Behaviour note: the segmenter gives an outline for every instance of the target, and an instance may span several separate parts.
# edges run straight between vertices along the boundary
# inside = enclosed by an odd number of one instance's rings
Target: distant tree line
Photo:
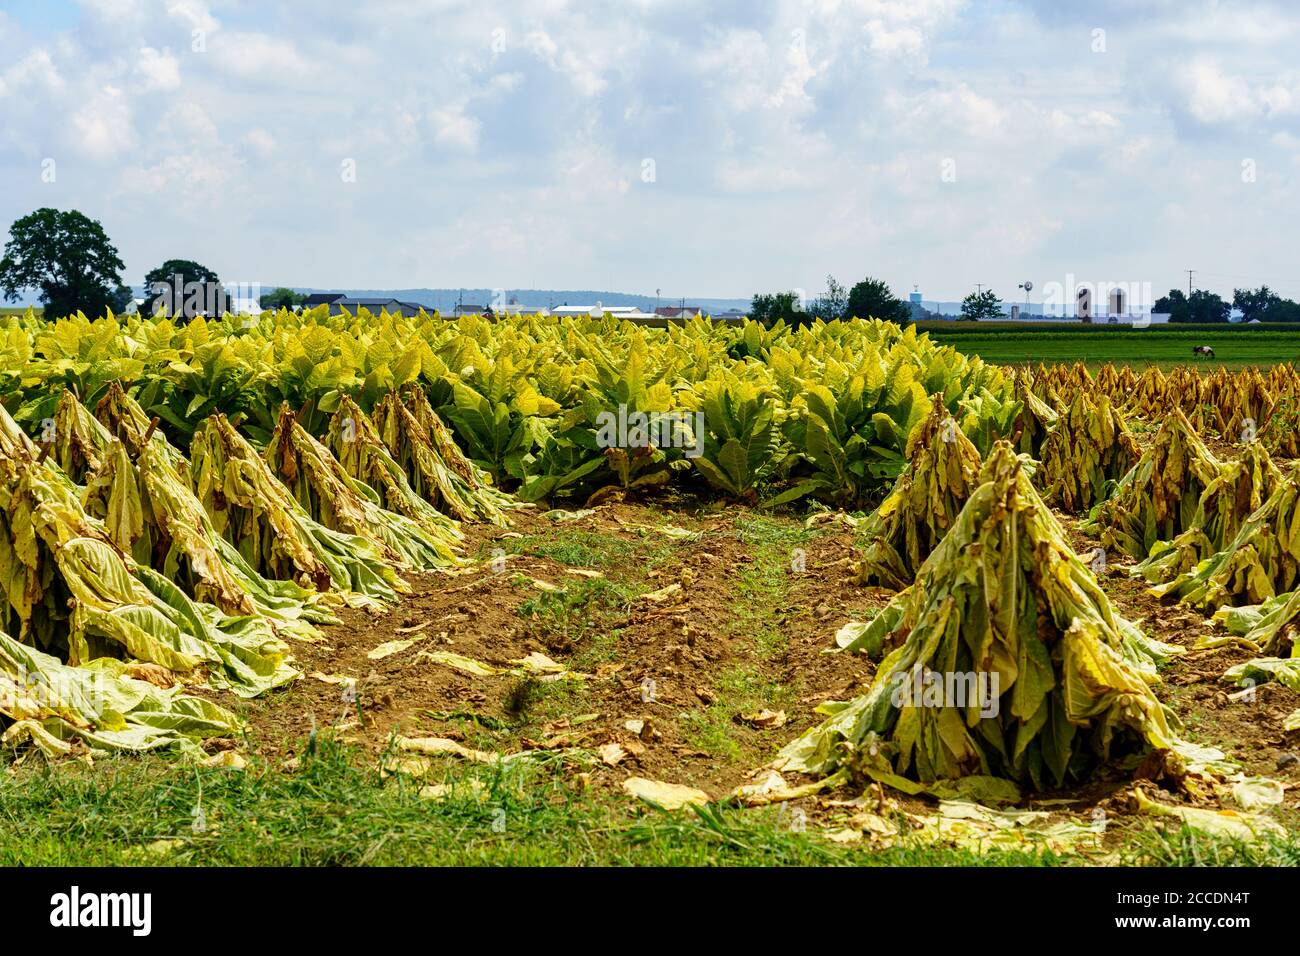
[[[960,319],[973,321],[999,318],[1003,316],[998,296],[991,288],[969,294],[963,299]]]
[[[7,301],[16,301],[24,290],[38,289],[46,315],[59,318],[80,311],[92,316],[125,311],[134,297],[121,278],[125,265],[100,223],[79,212],[42,208],[14,221],[0,261],[0,290]],[[875,318],[904,325],[912,320],[912,307],[895,296],[884,281],[868,277],[848,289],[828,275],[826,291],[808,304],[794,290],[752,296],[750,317],[770,327],[780,320],[792,326],[809,324],[816,319]],[[1195,290],[1190,296],[1175,288],[1155,302],[1154,311],[1169,314],[1173,323],[1227,323],[1233,307],[1241,311],[1244,321],[1275,323],[1300,322],[1300,305],[1263,285],[1256,289],[1235,289],[1231,303],[1208,290]],[[216,272],[192,260],[169,259],[145,275],[146,291],[158,284],[191,283],[221,286]],[[968,295],[962,302],[962,319],[984,319],[1002,316],[998,296],[990,289]],[[260,296],[263,309],[301,307],[306,296],[282,286]]]
[[[0,261],[0,292],[7,301],[17,301],[25,290],[37,290],[46,316],[63,317],[80,311],[92,317],[125,312],[135,296],[121,278],[126,266],[100,223],[75,210],[63,211],[44,207],[14,221]],[[195,285],[224,292],[218,273],[191,259],[169,259],[144,275],[145,294],[151,298],[145,309],[151,312],[156,301],[169,301],[173,316],[181,312],[176,290],[193,289]],[[301,306],[307,296],[281,286],[259,297],[262,308],[292,308]],[[153,299],[156,290],[165,285],[172,294]]]
[[[790,326],[796,327],[810,324],[818,318],[826,322],[850,318],[875,318],[903,325],[911,321],[911,307],[896,297],[885,282],[868,277],[847,289],[832,276],[827,276],[827,291],[806,304],[795,291],[758,294],[751,299],[750,319],[769,327],[781,321]]]
[[[1194,290],[1190,296],[1178,289],[1171,289],[1168,295],[1158,298],[1152,311],[1170,314],[1170,323],[1202,324],[1228,323],[1233,307],[1242,312],[1242,322],[1257,321],[1271,323],[1300,322],[1300,304],[1280,296],[1265,285],[1254,290],[1235,288],[1231,303],[1208,290]]]
[[[293,309],[303,305],[307,297],[306,293],[298,293],[286,287],[278,287],[260,296],[260,305],[265,309]]]

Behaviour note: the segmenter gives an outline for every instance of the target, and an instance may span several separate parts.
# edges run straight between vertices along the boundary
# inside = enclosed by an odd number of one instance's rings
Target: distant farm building
[[[393,298],[360,298],[350,297],[342,293],[315,293],[308,295],[303,305],[303,309],[310,309],[325,305],[329,306],[329,315],[339,315],[345,311],[354,315],[363,308],[375,315],[385,311],[392,315],[400,314],[407,317],[415,317],[424,307],[418,304],[406,302]]]

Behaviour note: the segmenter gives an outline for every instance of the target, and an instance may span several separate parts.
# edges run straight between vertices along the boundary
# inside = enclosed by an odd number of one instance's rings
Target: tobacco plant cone
[[[376,429],[394,458],[402,465],[414,490],[436,507],[462,521],[486,521],[503,526],[507,522],[501,507],[511,499],[486,483],[486,477],[456,450],[449,461],[446,452],[456,449],[443,427],[434,427],[434,420],[441,424],[421,391],[411,389],[400,395],[391,391],[375,405],[372,418]]]
[[[1249,367],[1233,373],[1221,368],[1205,381],[1213,418],[1211,423],[1223,437],[1236,441],[1252,441],[1271,419],[1277,405],[1266,381],[1257,368]]]
[[[65,390],[60,397],[53,419],[54,445],[56,450],[50,457],[68,478],[77,483],[83,483],[88,475],[94,473],[102,465],[103,441],[102,428],[91,413],[82,405],[70,391]]]
[[[259,617],[228,617],[212,606],[192,602],[172,580],[133,559],[115,543],[103,524],[85,511],[73,486],[51,466],[18,459],[0,459],[0,576],[7,598],[0,607],[0,626],[23,642],[63,656],[74,667],[104,656],[121,656],[155,664],[181,675],[208,673],[209,683],[249,697],[298,676],[286,663],[288,649]],[[125,510],[135,507],[129,495],[120,496]]]
[[[344,395],[330,421],[325,443],[346,473],[377,492],[379,503],[385,508],[415,521],[432,534],[450,541],[462,540],[464,535],[457,520],[442,513],[413,489],[404,470],[378,435],[373,422],[350,397]]]
[[[301,426],[285,402],[264,458],[311,517],[330,529],[368,539],[373,543],[386,560],[400,567],[423,571],[449,568],[459,563],[449,540],[437,536],[410,518],[383,508],[375,491],[349,474],[331,452]]]
[[[1048,435],[1059,419],[1059,414],[1051,404],[1035,393],[1032,384],[1024,373],[1018,373],[1015,380],[1015,394],[1020,406],[1014,425],[1014,441],[1019,452],[1037,458],[1041,456],[1042,446]]]
[[[1221,473],[1223,466],[1204,444],[1180,410],[1175,409],[1164,421],[1136,464],[1118,483],[1112,496],[1095,508],[1090,524],[1100,531],[1102,545],[1141,560],[1146,558],[1156,541],[1172,539],[1184,531],[1199,525],[1199,511],[1202,493]]]
[[[115,449],[86,489],[87,507],[105,519],[106,528],[119,546],[176,583],[189,596],[234,617],[253,616],[278,634],[314,642],[320,635],[314,624],[338,623],[319,592],[308,591],[292,581],[271,581],[258,574],[235,548],[218,533],[200,503],[156,448],[146,448],[132,463],[121,443],[114,441]]]
[[[1038,477],[1049,501],[1070,512],[1077,513],[1086,511],[1105,497],[1107,483],[1118,480],[1135,465],[1140,455],[1137,444],[1123,420],[1104,395],[1093,403],[1080,391],[1046,437],[1042,446],[1042,467]]]
[[[911,584],[920,566],[951,528],[974,487],[980,471],[981,460],[978,450],[963,434],[938,394],[934,396],[931,414],[913,431],[908,448],[909,462],[889,494],[861,528],[861,534],[870,542],[859,566],[860,582],[901,589]]]
[[[1155,660],[1176,650],[1148,639],[1117,613],[1087,566],[1075,555],[1058,523],[1031,484],[1025,463],[1007,442],[999,442],[984,465],[976,487],[952,529],[921,567],[914,585],[897,596],[881,617],[893,622],[886,633],[863,636],[895,647],[882,661],[868,693],[848,703],[822,706],[830,718],[784,748],[777,762],[778,768],[821,775],[846,770],[890,783],[902,779],[922,782],[987,775],[1042,789],[1085,778],[1102,763],[1175,745],[1170,715],[1154,695]],[[941,688],[969,674],[965,699],[912,693],[926,673],[937,674]],[[974,690],[982,683],[989,693],[984,700]]]
[[[348,604],[377,610],[380,602],[395,602],[399,592],[409,589],[371,540],[331,530],[313,519],[252,447],[220,413],[210,417],[195,431],[191,446],[191,466],[196,493],[217,530],[232,543],[253,567],[268,577],[291,580],[306,588],[339,591]]]
[[[1184,531],[1167,541],[1158,541],[1150,549],[1149,556],[1137,565],[1134,572],[1155,583],[1168,583],[1180,576],[1194,571],[1199,564],[1230,546],[1249,517],[1259,510],[1281,483],[1284,477],[1261,443],[1255,442],[1245,446],[1237,458],[1220,465],[1219,473],[1205,488],[1198,501],[1196,513]]]
[[[101,422],[111,435],[121,440],[133,456],[139,455],[147,442],[157,448],[178,475],[186,484],[190,484],[189,463],[185,455],[171,443],[160,429],[156,427],[158,421],[146,414],[137,401],[128,394],[115,380],[109,386],[104,396],[94,408],[94,417]]]
[[[9,458],[22,457],[35,459],[41,451],[31,437],[27,435],[4,407],[0,404],[0,456]]]
[[[333,596],[304,588],[290,580],[270,580],[258,573],[230,542],[219,533],[189,484],[190,462],[152,424],[138,404],[114,383],[96,408],[95,417],[103,427],[103,440],[113,433],[126,455],[108,458],[103,472],[87,487],[86,500],[96,515],[103,516],[118,545],[176,582],[194,599],[211,604],[230,615],[256,614],[267,619],[277,632],[304,640],[315,640],[320,636],[313,624],[338,623],[328,606]],[[108,517],[113,511],[114,483],[126,475],[127,456],[134,468],[144,520],[138,534],[132,535]]]
[[[494,485],[490,476],[462,453],[449,428],[433,408],[424,390],[413,385],[405,385],[400,392],[401,400],[428,436],[436,452],[468,490],[466,496],[479,512],[481,519],[504,525],[507,521],[504,512],[511,510],[529,509],[533,506],[501,491]]]
[[[1210,611],[1225,605],[1244,605],[1261,604],[1300,585],[1300,486],[1293,475],[1282,478],[1266,502],[1247,517],[1230,544],[1167,583],[1155,586],[1151,592],[1166,600],[1177,601]]]

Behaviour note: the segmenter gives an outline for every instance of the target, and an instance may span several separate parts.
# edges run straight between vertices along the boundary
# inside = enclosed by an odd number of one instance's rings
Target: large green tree
[[[159,283],[174,291],[170,298],[175,298],[175,284],[179,275],[181,298],[170,306],[170,311],[174,316],[180,312],[190,293],[186,288],[191,283],[199,283],[205,288],[210,284],[220,289],[220,279],[214,271],[192,260],[170,259],[146,274],[144,283],[147,296],[152,300],[156,297],[155,288]],[[225,307],[219,303],[217,307]]]
[[[51,208],[42,208],[13,222],[0,264],[0,288],[8,301],[18,300],[21,290],[38,288],[46,316],[62,317],[80,310],[93,317],[103,315],[109,307],[121,311],[130,296],[120,277],[125,266],[100,223],[75,210],[64,212]]]
[[[1243,313],[1243,321],[1249,321],[1256,318],[1266,322],[1265,315],[1282,301],[1280,296],[1265,285],[1261,285],[1257,290],[1245,289],[1234,289],[1232,305]]]
[[[1153,307],[1153,313],[1169,313],[1171,323],[1205,324],[1227,322],[1231,311],[1231,305],[1216,294],[1205,290],[1197,290],[1189,297],[1178,289],[1171,289],[1168,295],[1158,298]]]
[[[1293,323],[1300,322],[1300,304],[1290,299],[1279,298],[1278,300],[1270,303],[1266,309],[1257,316],[1261,322],[1288,322]]]
[[[803,311],[796,291],[754,295],[751,302],[750,319],[770,328],[779,321],[784,321],[787,325],[795,327],[809,323],[810,318],[807,312]]]
[[[829,322],[846,318],[848,303],[848,291],[833,276],[827,275],[827,290],[813,302],[809,310],[811,317]]]
[[[887,284],[881,280],[868,277],[854,285],[848,295],[845,313],[846,317],[866,319],[873,318],[894,322],[901,325],[906,324],[911,319],[911,309],[894,295]]]
[[[149,311],[155,311],[162,305],[176,319],[181,321],[207,311],[217,315],[231,307],[225,298],[226,292],[221,286],[221,278],[205,265],[201,265],[192,259],[170,259],[144,274],[144,293],[149,299]],[[179,295],[176,287],[179,280]]]
[[[303,304],[306,298],[305,294],[295,292],[287,287],[278,287],[260,296],[260,305],[265,309],[293,308]]]
[[[145,275],[145,287],[147,292],[155,283],[173,284],[175,276],[180,275],[182,283],[196,282],[203,283],[221,283],[218,275],[210,269],[192,260],[176,259],[169,259]]]
[[[961,318],[968,320],[977,320],[999,318],[1003,316],[998,297],[993,290],[989,289],[969,294],[963,299],[962,306]]]

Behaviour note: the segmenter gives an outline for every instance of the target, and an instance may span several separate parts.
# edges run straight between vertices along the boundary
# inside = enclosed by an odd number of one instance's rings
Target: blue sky
[[[1262,282],[1300,298],[1300,268],[1293,259],[1300,202],[1300,4],[1200,0],[1070,3],[1047,0],[773,0],[569,2],[565,0],[302,0],[0,0],[0,228],[38,206],[77,208],[101,221],[124,255],[131,283],[167,257],[197,258],[228,279],[324,287],[590,288],[675,295],[743,296],[786,287],[818,292],[829,272],[848,284],[869,273],[932,299],[958,299],[979,282],[1015,299],[1017,283],[1148,283],[1158,295],[1197,269],[1197,285],[1221,291]]]

